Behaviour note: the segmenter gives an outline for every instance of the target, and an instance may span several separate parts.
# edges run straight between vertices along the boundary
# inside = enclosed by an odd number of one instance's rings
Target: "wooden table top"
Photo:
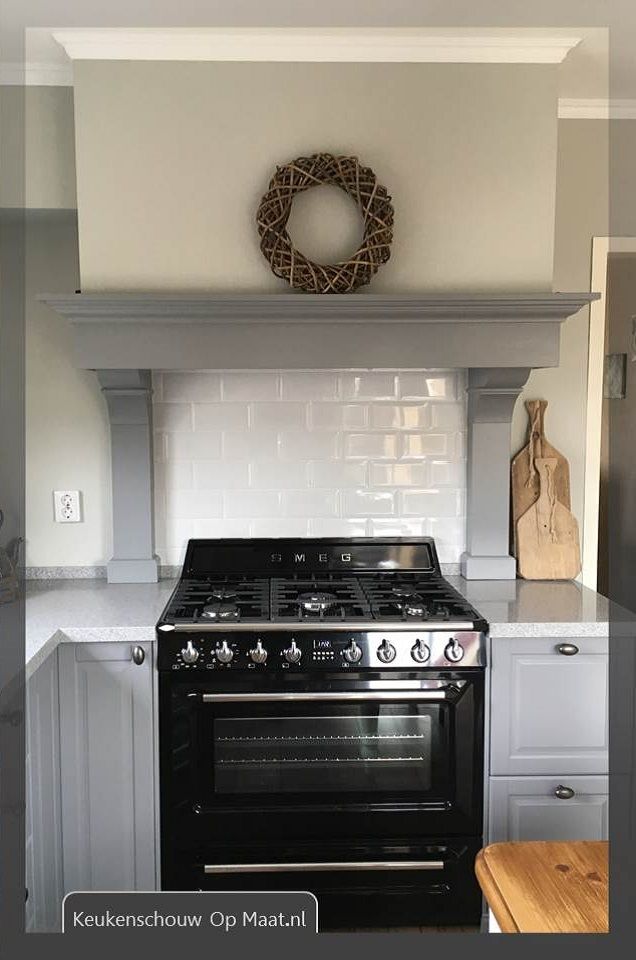
[[[496,843],[482,849],[476,858],[475,871],[483,893],[503,933],[608,933],[608,843],[592,841],[562,842],[533,841]]]

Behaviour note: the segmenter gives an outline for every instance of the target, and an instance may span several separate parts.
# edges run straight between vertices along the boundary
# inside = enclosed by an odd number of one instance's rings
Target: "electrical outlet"
[[[54,491],[54,510],[55,522],[66,523],[81,522],[80,491]]]

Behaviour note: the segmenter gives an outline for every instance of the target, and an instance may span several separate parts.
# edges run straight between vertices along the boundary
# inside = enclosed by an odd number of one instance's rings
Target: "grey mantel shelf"
[[[559,324],[597,297],[591,293],[436,296],[359,294],[355,295],[224,295],[161,293],[44,294],[39,298],[72,323],[76,363],[82,368],[139,369],[255,368],[322,369],[361,367],[545,367],[559,364]]]
[[[427,297],[412,295],[216,295],[167,293],[43,295],[39,298],[71,322],[76,365],[96,371],[110,412],[112,447],[114,556],[108,565],[109,581],[156,581],[159,567],[153,550],[151,369],[235,369],[468,368],[468,467],[467,550],[462,559],[462,572],[467,579],[514,579],[517,569],[508,549],[510,428],[514,406],[532,368],[559,365],[560,323],[596,298],[597,294],[575,293]]]

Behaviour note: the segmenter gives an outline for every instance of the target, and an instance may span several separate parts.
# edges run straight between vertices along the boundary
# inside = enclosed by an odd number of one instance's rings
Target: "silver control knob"
[[[348,647],[345,648],[343,652],[344,659],[349,663],[356,663],[360,661],[363,655],[363,651],[353,638]]]
[[[188,640],[186,646],[181,651],[181,656],[184,663],[191,664],[195,663],[199,658],[199,653],[192,640]]]
[[[231,649],[226,640],[224,640],[221,645],[217,645],[215,651],[218,661],[222,663],[230,663],[234,657],[234,651]]]
[[[265,663],[267,659],[268,654],[267,650],[263,646],[262,641],[258,640],[255,648],[249,650],[249,655],[252,661],[253,662],[259,664]]]
[[[286,661],[291,664],[296,664],[300,662],[302,654],[301,650],[296,644],[295,640],[292,640],[289,648],[288,648],[283,651],[283,655]]]
[[[411,649],[411,656],[414,661],[421,664],[427,662],[430,658],[431,653],[430,648],[422,639],[417,639]]]
[[[378,659],[383,663],[390,663],[396,658],[396,649],[387,639],[383,639],[377,650]]]
[[[454,638],[448,642],[445,648],[444,653],[447,660],[454,663],[460,662],[463,659],[465,651],[461,644]]]

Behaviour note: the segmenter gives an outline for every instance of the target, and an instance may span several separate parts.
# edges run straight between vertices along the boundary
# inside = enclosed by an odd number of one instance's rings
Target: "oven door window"
[[[407,704],[361,704],[354,707],[330,707],[286,714],[265,710],[261,716],[216,716],[211,726],[214,793],[224,795],[271,795],[312,793],[351,794],[435,794],[448,788],[448,769],[447,719],[443,705]]]

